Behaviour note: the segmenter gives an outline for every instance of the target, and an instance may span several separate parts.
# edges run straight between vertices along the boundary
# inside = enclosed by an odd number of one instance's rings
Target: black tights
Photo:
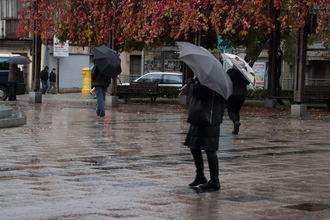
[[[214,179],[218,179],[219,173],[218,157],[216,151],[205,151],[207,156],[210,173],[210,176],[211,180]],[[190,148],[194,161],[196,169],[196,174],[198,175],[202,175],[204,172],[204,165],[203,160],[202,151],[198,149]]]

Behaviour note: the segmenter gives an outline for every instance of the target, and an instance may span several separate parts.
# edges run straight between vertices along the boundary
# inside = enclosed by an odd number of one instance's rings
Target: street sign
[[[54,46],[53,44],[54,53],[53,53],[55,57],[68,57],[69,55],[69,45],[68,41],[64,42],[60,42],[58,38],[55,35],[54,37]]]

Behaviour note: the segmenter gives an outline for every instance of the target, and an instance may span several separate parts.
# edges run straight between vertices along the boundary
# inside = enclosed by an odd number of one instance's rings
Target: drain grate
[[[303,204],[293,205],[285,206],[285,208],[295,209],[299,210],[308,211],[319,211],[327,209],[330,209],[330,205],[326,204],[309,203],[301,203]]]

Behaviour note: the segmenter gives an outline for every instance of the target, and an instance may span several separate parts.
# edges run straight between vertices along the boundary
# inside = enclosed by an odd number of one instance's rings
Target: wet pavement
[[[118,107],[106,110],[106,118],[99,119],[95,116],[93,103],[77,105],[55,97],[56,102],[45,100],[43,104],[30,104],[22,98],[16,103],[2,103],[26,114],[28,124],[16,128],[0,129],[0,219],[28,219],[34,220],[73,219],[139,219],[143,220],[174,219],[194,219],[198,220],[211,219],[330,219],[330,170],[329,117],[311,117],[304,119],[294,119],[285,114],[262,114],[258,111],[249,109],[243,112],[241,131],[236,137],[231,134],[232,125],[226,115],[221,126],[221,133],[219,157],[220,165],[221,191],[209,193],[197,193],[187,187],[194,177],[194,167],[188,149],[182,145],[188,128],[186,121],[186,111],[183,107],[172,105],[121,103]]]

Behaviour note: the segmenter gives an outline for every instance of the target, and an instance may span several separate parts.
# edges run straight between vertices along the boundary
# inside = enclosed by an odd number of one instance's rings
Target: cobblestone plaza
[[[65,102],[59,103],[45,102],[41,105],[31,104],[24,100],[20,100],[15,104],[10,104],[15,110],[25,112],[28,124],[17,128],[0,129],[0,219],[36,219],[40,220],[59,219],[139,219],[143,220],[174,219],[216,220],[223,219],[330,219],[330,170],[329,117],[317,118],[295,119],[285,115],[277,115],[253,113],[243,113],[241,131],[236,137],[231,134],[232,125],[226,115],[221,126],[220,151],[219,150],[221,191],[210,193],[197,193],[187,187],[194,177],[194,166],[188,149],[183,144],[188,127],[185,108],[171,105],[147,104],[121,104],[117,107],[107,110],[105,119],[96,119],[93,105],[77,104]]]

